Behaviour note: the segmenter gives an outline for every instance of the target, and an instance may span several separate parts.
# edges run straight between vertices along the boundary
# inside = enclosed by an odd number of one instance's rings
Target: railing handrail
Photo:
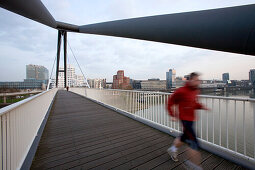
[[[25,95],[30,94],[34,94],[44,92],[42,91],[31,91],[29,92],[22,92],[8,93],[0,93],[0,97],[9,96]]]
[[[24,104],[29,102],[35,98],[36,98],[44,94],[45,93],[49,92],[47,91],[44,91],[38,94],[25,99],[20,101],[7,106],[0,109],[0,116],[8,112],[9,112],[14,109],[23,105]],[[49,91],[52,90],[54,89],[50,89]]]
[[[198,95],[199,97],[206,98],[222,99],[229,100],[244,101],[246,101],[255,102],[255,99],[251,98],[247,98],[235,97],[225,97],[221,96],[205,95]],[[101,90],[116,91],[120,91],[124,92],[122,91],[126,92],[124,91],[128,92],[133,91],[131,92],[147,93],[162,94],[166,94],[168,95],[173,93],[162,92],[154,91],[144,91],[134,90],[130,90],[114,89],[101,89],[93,88],[96,90]],[[79,88],[84,88],[82,87],[76,87]]]

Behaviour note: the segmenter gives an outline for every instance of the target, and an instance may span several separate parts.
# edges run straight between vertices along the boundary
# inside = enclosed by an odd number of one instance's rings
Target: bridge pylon
[[[58,87],[58,80],[59,72],[64,72],[64,85],[65,89],[67,86],[67,32],[64,30],[58,30],[58,35],[57,52],[56,73],[56,87]],[[59,68],[60,56],[61,45],[62,37],[63,37],[64,56],[64,70],[60,70]]]

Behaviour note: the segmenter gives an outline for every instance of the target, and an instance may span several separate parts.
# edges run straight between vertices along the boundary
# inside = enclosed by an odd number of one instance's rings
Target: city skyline
[[[103,36],[87,35],[80,35],[68,33],[69,42],[87,78],[95,78],[102,77],[111,80],[116,70],[123,69],[132,79],[148,79],[154,77],[165,79],[165,72],[170,68],[175,68],[177,72],[176,76],[182,76],[194,71],[202,73],[202,79],[221,79],[221,74],[227,72],[231,75],[231,79],[237,80],[248,79],[248,74],[249,70],[255,68],[255,58],[251,56],[214,51],[153,42]],[[32,63],[37,63],[46,67],[51,70],[55,55],[56,55],[57,31],[35,22],[7,11],[1,8],[0,11],[1,26],[0,35],[0,48],[1,52],[0,57],[1,61],[0,66],[0,81],[13,81],[25,79],[25,72],[22,66]],[[229,2],[231,1],[193,1],[191,6],[189,1],[174,2],[167,2],[162,0],[156,2],[152,1],[124,1],[120,2],[115,0],[104,2],[94,1],[93,3],[80,1],[75,2],[65,1],[53,1],[45,0],[43,2],[55,18],[58,20],[75,24],[85,24],[120,19],[172,13],[192,11],[232,6],[243,5],[254,2],[250,0]],[[68,63],[75,63],[68,47]],[[97,12],[94,10],[97,6]]]

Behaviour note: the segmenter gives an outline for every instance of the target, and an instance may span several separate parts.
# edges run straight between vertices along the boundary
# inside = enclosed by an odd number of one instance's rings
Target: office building
[[[28,65],[26,65],[26,79],[44,80],[48,80],[49,78],[49,73],[48,69],[43,66],[30,64]]]
[[[250,69],[249,76],[249,80],[254,88],[255,86],[255,69]]]
[[[154,79],[149,79],[147,80],[139,82],[141,83],[141,89],[146,90],[166,90],[166,80]]]
[[[166,74],[166,88],[168,89],[172,89],[170,88],[175,87],[175,83],[174,85],[175,81],[176,71],[173,69],[169,69],[168,73],[167,71]]]
[[[142,80],[130,80],[131,83],[130,83],[133,89],[141,89],[141,84]]]
[[[13,89],[44,89],[42,90],[46,89],[47,81],[48,80],[44,80],[28,79],[24,79],[24,81],[22,82],[0,82],[0,88]]]
[[[102,88],[106,88],[106,79],[88,79],[88,83],[91,89],[92,88],[97,88],[101,89]]]
[[[67,66],[67,86],[70,87],[75,87],[86,86],[85,78],[84,77],[80,75],[76,75],[75,71],[75,67],[73,65],[69,64]],[[64,87],[64,78],[65,80],[64,71],[63,73],[64,68],[60,67],[59,69],[60,69],[58,80],[58,87]]]
[[[115,89],[130,89],[131,87],[130,83],[130,79],[129,77],[125,77],[124,74],[124,70],[119,70],[117,73],[117,75],[114,75],[113,78],[113,84],[112,88]]]
[[[229,78],[229,73],[223,73],[222,75],[222,79],[223,83],[227,84],[226,83],[228,82]]]
[[[46,87],[48,82],[49,74],[48,69],[43,66],[38,65],[34,65],[30,64],[31,65],[26,65],[26,78],[23,82],[19,81],[11,82],[0,82],[0,88],[15,89],[46,89]]]

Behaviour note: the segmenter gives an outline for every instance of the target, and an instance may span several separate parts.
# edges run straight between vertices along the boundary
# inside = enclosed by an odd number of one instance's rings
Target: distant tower
[[[253,88],[255,87],[255,69],[250,69],[249,75],[249,79],[252,84]]]
[[[43,66],[38,65],[34,65],[31,64],[27,65],[26,66],[26,79],[30,79],[43,80],[48,80],[49,78],[49,73],[48,69]]]
[[[170,71],[166,72],[166,85],[167,89],[170,89],[175,86],[174,82],[175,84],[176,71],[174,69],[170,69],[168,70]]]
[[[223,73],[222,76],[223,83],[227,83],[229,79],[229,73]]]

